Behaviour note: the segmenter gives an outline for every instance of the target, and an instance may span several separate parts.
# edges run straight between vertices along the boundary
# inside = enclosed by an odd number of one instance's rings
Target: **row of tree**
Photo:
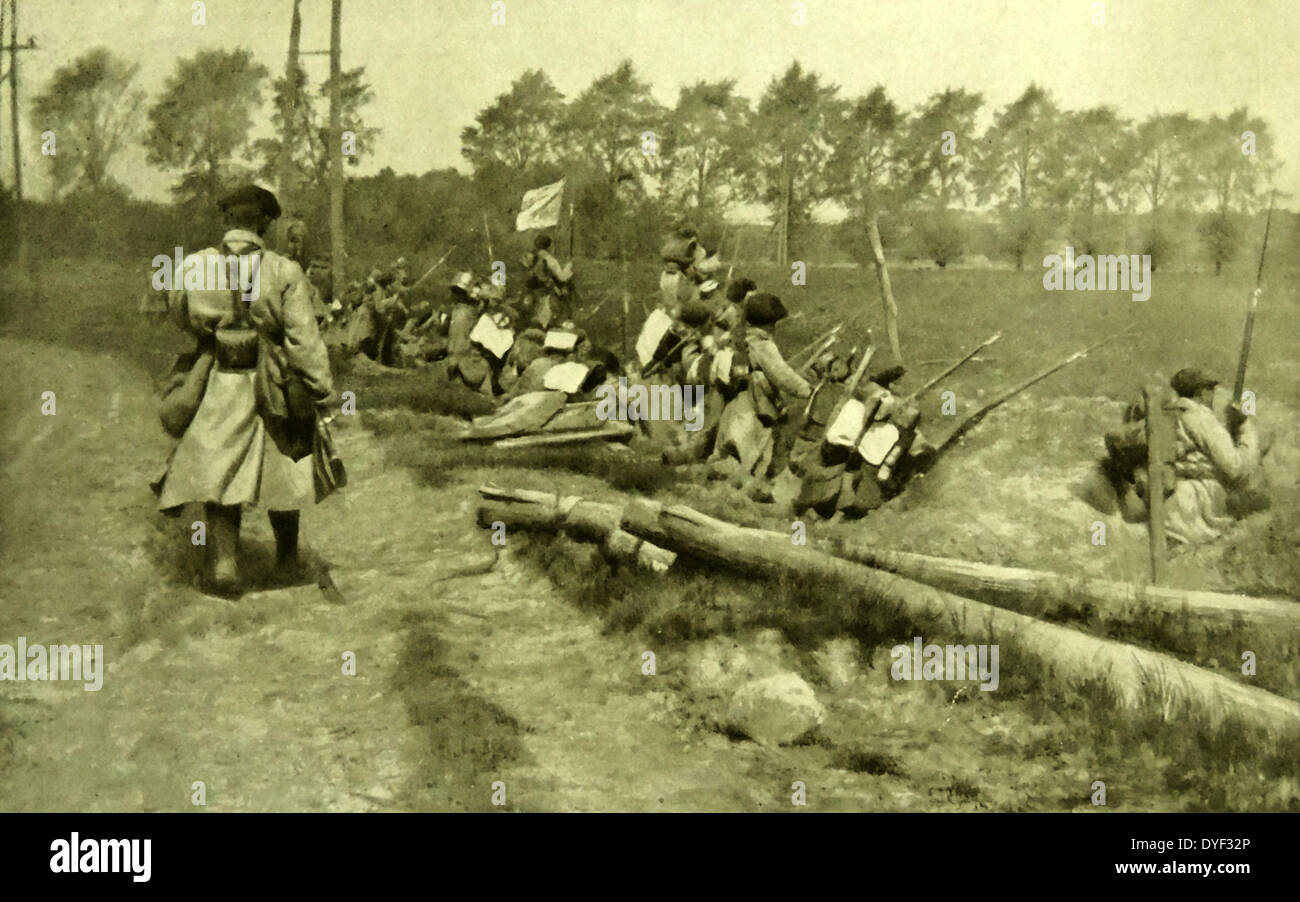
[[[1158,251],[1166,211],[1199,211],[1206,242],[1217,264],[1231,257],[1236,241],[1235,216],[1261,206],[1277,165],[1268,124],[1243,107],[1221,117],[1158,114],[1136,123],[1109,106],[1065,111],[1036,83],[994,114],[982,133],[977,126],[986,102],[981,94],[951,87],[906,110],[880,86],[854,98],[796,62],[772,80],[755,103],[738,94],[734,79],[681,86],[674,106],[663,107],[627,60],[568,100],[542,70],[525,71],[463,130],[461,151],[473,172],[474,194],[506,224],[524,189],[563,176],[570,178],[587,253],[617,255],[637,249],[627,223],[660,225],[683,220],[719,230],[728,211],[743,203],[762,203],[772,212],[777,259],[796,252],[818,208],[839,207],[854,224],[873,229],[878,221],[913,224],[932,257],[942,264],[963,252],[962,210],[992,211],[1005,229],[1005,252],[1022,264],[1046,238],[1068,238],[1083,253],[1114,239],[1098,223],[1144,213],[1143,249]],[[121,192],[111,175],[113,162],[131,141],[143,145],[149,163],[175,175],[173,194],[180,206],[200,207],[235,180],[256,176],[280,188],[287,207],[313,220],[324,206],[328,172],[327,82],[313,90],[301,67],[271,81],[268,133],[254,137],[270,72],[245,50],[205,50],[180,60],[141,120],[147,96],[134,85],[137,69],[100,47],[59,69],[31,105],[30,122],[58,137],[52,172],[58,196]],[[363,121],[372,92],[360,67],[341,74],[342,119],[351,144],[345,160],[354,165],[374,152],[378,132]]]
[[[1243,108],[1202,120],[1186,113],[1157,114],[1137,123],[1106,104],[1078,111],[1061,109],[1048,92],[1034,83],[994,115],[982,134],[976,126],[985,103],[982,94],[952,88],[936,93],[913,109],[903,109],[881,85],[854,99],[796,63],[770,82],[756,104],[739,95],[733,80],[683,85],[673,108],[661,107],[627,61],[567,103],[543,71],[526,71],[462,132],[462,153],[480,177],[500,179],[500,169],[522,183],[579,166],[596,172],[611,183],[630,180],[675,215],[708,222],[739,202],[762,202],[774,213],[779,241],[807,227],[820,204],[833,203],[864,224],[884,216],[923,213],[939,257],[950,256],[956,217],[941,216],[954,208],[996,210],[1008,227],[1019,263],[1043,230],[1044,212],[1069,223],[1069,237],[1085,249],[1096,243],[1100,213],[1151,214],[1147,243],[1158,243],[1160,218],[1169,208],[1208,212],[1218,224],[1261,206],[1276,166],[1268,123]]]
[[[328,79],[313,91],[301,65],[271,82],[270,134],[254,138],[254,126],[264,115],[264,89],[270,71],[245,50],[205,50],[180,60],[141,120],[146,94],[134,85],[139,68],[98,47],[57,70],[31,105],[29,121],[40,133],[53,132],[56,141],[51,170],[55,195],[125,193],[127,189],[111,174],[111,165],[131,141],[141,144],[149,164],[174,174],[173,197],[183,205],[206,203],[228,185],[253,176],[280,187],[289,198],[326,191],[328,175]],[[373,98],[362,67],[340,74],[342,116],[357,151],[344,157],[353,166],[372,151],[378,131],[365,125],[362,110]],[[296,118],[295,129],[283,128],[288,115]],[[283,134],[292,134],[292,146],[285,147]],[[290,185],[279,185],[287,171]]]

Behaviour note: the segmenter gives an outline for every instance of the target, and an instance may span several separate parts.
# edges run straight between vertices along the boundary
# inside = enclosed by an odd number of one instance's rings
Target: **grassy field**
[[[687,565],[658,580],[609,568],[588,548],[552,538],[527,537],[516,550],[524,574],[545,582],[615,641],[655,648],[662,658],[684,657],[725,636],[750,644],[776,633],[831,714],[808,744],[756,753],[748,773],[773,780],[800,773],[846,774],[838,807],[893,809],[1086,809],[1093,779],[1112,786],[1111,807],[1150,810],[1300,810],[1300,747],[1253,735],[1238,723],[1218,727],[1125,714],[1095,685],[1061,687],[1006,641],[1001,691],[969,694],[938,684],[901,685],[887,680],[889,647],[916,634],[938,642],[961,639],[945,624],[915,624],[885,607],[852,604],[828,587],[760,583]],[[1138,581],[1145,573],[1146,528],[1091,509],[1074,491],[1102,451],[1101,437],[1148,375],[1196,364],[1231,382],[1251,273],[1227,270],[1222,277],[1157,272],[1150,301],[1134,303],[1126,293],[1045,293],[1039,274],[978,270],[899,270],[894,272],[909,390],[997,329],[1003,340],[924,399],[923,429],[936,437],[945,434],[937,393],[953,390],[961,414],[995,391],[1105,336],[1128,334],[1035,387],[988,417],[929,474],[887,507],[858,523],[810,524],[810,542],[847,534],[895,548]],[[378,438],[389,466],[400,465],[422,486],[468,495],[485,480],[593,496],[617,490],[684,502],[738,522],[789,529],[789,519],[694,470],[664,470],[648,447],[617,455],[600,449],[510,453],[465,449],[447,438],[457,420],[479,409],[481,400],[434,380],[429,372],[380,373],[340,366],[337,387],[356,390],[362,425]],[[1294,366],[1300,342],[1293,327],[1300,303],[1291,272],[1275,271],[1259,311],[1247,387],[1257,393],[1260,423],[1276,435],[1269,465],[1275,487],[1274,509],[1243,524],[1220,545],[1174,557],[1171,580],[1177,585],[1300,597],[1300,507],[1295,476],[1300,472],[1300,377]],[[92,270],[50,267],[30,305],[8,303],[0,334],[130,361],[159,376],[186,340],[168,326],[142,325],[133,311],[145,278],[125,267],[93,265]],[[1071,626],[1166,652],[1238,680],[1240,650],[1255,650],[1262,664],[1254,684],[1300,700],[1300,649],[1294,636],[1205,628],[1179,619],[1116,623],[1081,611]],[[778,343],[792,350],[841,320],[851,343],[871,329],[882,366],[890,363],[873,272],[813,266],[803,288],[772,269],[748,273],[800,315],[777,328]],[[595,339],[617,350],[624,339],[619,295],[626,284],[633,297],[626,334],[634,337],[656,287],[655,267],[585,266],[579,321]],[[680,715],[707,728],[713,699],[698,696],[687,680],[670,677]],[[825,650],[847,637],[860,678],[837,682],[823,665]],[[1100,549],[1089,541],[1094,521],[1107,522],[1110,540]],[[8,398],[0,409],[7,422],[28,399]],[[439,676],[424,665],[406,671],[429,681]]]

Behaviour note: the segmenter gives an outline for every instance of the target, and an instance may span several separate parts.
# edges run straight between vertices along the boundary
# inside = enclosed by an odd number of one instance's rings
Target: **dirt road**
[[[210,810],[490,810],[495,781],[505,782],[506,808],[515,810],[741,808],[774,803],[779,786],[744,776],[754,757],[717,734],[702,733],[673,711],[671,694],[640,673],[640,651],[629,638],[601,636],[596,622],[562,601],[505,552],[489,573],[494,548],[472,524],[473,491],[466,485],[434,490],[416,485],[403,471],[385,467],[374,437],[345,424],[340,440],[353,482],[348,491],[304,515],[304,537],[310,546],[327,550],[345,604],[331,604],[315,585],[264,589],[233,603],[198,593],[183,565],[191,516],[168,522],[154,515],[147,480],[167,445],[155,423],[147,373],[112,357],[5,340],[2,355],[14,362],[4,414],[16,427],[3,441],[4,544],[0,588],[0,642],[103,644],[107,670],[99,692],[71,682],[0,682],[0,808],[8,810],[187,810],[201,781]],[[266,522],[250,514],[245,538],[256,576],[272,546]],[[55,413],[42,415],[43,391],[55,392]],[[355,677],[343,674],[346,652],[355,654]]]

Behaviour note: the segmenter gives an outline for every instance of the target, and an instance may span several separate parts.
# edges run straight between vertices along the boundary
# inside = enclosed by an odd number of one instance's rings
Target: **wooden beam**
[[[332,0],[331,15],[329,116],[329,149],[330,181],[329,214],[331,241],[331,284],[334,298],[341,297],[346,281],[346,249],[344,227],[344,175],[342,154],[341,91],[341,30],[342,0]]]

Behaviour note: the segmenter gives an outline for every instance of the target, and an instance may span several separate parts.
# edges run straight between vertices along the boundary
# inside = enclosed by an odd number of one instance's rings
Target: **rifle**
[[[1262,277],[1276,191],[1275,189],[1271,196],[1266,220],[1266,224],[1260,256],[1255,287],[1249,299],[1233,393],[1233,402],[1235,406],[1240,404],[1244,388],[1245,376],[1252,339],[1253,327],[1258,301],[1262,291]]]
[[[674,354],[684,346],[693,336],[689,334],[682,338],[662,357],[651,362],[642,373],[643,378],[651,376],[665,367]],[[705,333],[715,325],[715,315],[711,315],[703,326],[698,328],[701,333]]]
[[[811,352],[809,362],[815,361],[819,354],[823,353],[835,340],[843,327],[842,323],[836,325],[817,339],[793,353],[787,360],[791,366],[795,366],[795,362]]]
[[[970,428],[979,422],[985,415],[1011,398],[1068,365],[1085,357],[1094,350],[1131,333],[1135,329],[1131,329],[1115,334],[1076,352],[1033,375],[998,395],[964,418],[948,436],[937,447],[936,454],[951,446],[956,440]]]
[[[412,285],[408,291],[413,289],[419,285],[435,271],[445,262],[456,246],[454,244],[423,276]]]
[[[998,331],[953,364],[912,393],[904,399],[906,404],[911,402],[977,355],[981,351],[992,345],[1002,336],[1002,332]]]
[[[849,399],[853,397],[854,392],[864,376],[875,352],[874,346],[870,344],[871,334],[868,329],[867,336],[868,344],[858,366],[844,386],[843,399]],[[829,418],[833,422],[834,417]]]

